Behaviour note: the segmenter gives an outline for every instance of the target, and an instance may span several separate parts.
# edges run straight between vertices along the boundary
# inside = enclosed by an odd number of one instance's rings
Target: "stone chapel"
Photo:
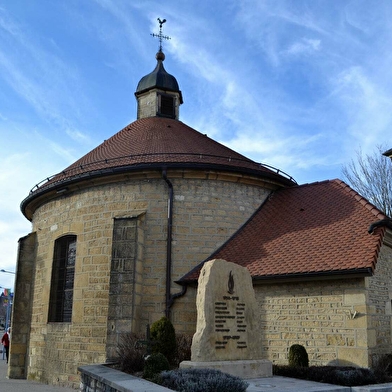
[[[195,333],[196,311],[195,300],[198,274],[205,261],[218,258],[246,266],[251,274],[260,312],[260,331],[265,358],[277,363],[286,363],[289,346],[295,343],[306,345],[311,364],[350,364],[356,366],[370,366],[377,357],[392,350],[392,231],[382,223],[387,217],[342,181],[336,180],[300,185],[283,172],[253,161],[221,144],[180,121],[179,115],[183,97],[176,78],[166,71],[164,65],[165,56],[160,47],[155,69],[141,79],[136,89],[137,119],[61,172],[33,188],[21,204],[22,213],[32,224],[32,231],[19,241],[12,326],[13,330],[9,371],[10,378],[26,378],[51,384],[78,385],[77,367],[84,364],[103,363],[114,358],[117,344],[122,333],[144,331],[146,324],[168,316],[179,333]]]

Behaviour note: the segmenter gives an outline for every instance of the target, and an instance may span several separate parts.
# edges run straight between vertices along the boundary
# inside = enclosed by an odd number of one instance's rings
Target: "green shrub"
[[[145,360],[144,370],[143,374],[143,378],[149,379],[151,380],[155,378],[155,376],[163,371],[168,370],[170,369],[170,365],[166,357],[161,353],[156,353],[149,355]]]
[[[136,348],[136,342],[140,340],[144,339],[144,337],[131,332],[132,333],[126,333],[121,335],[119,344],[116,350],[117,354],[117,360],[119,368],[122,372],[133,373],[138,372],[143,370],[144,364],[144,356],[145,348]]]
[[[374,374],[372,370],[363,368],[353,368],[349,369],[335,368],[331,373],[331,377],[334,381],[334,383],[339,385],[346,386],[354,386],[367,385],[376,383],[376,379]]]
[[[239,378],[222,372],[218,370],[210,369],[180,369],[176,370],[162,372],[154,381],[165,387],[176,391],[187,392],[245,392],[249,384]]]
[[[392,354],[385,354],[380,356],[375,360],[373,360],[374,364],[372,368],[375,374],[378,379],[383,380],[383,382],[390,382],[392,378]]]
[[[289,366],[294,367],[307,367],[309,366],[309,362],[308,355],[304,346],[298,344],[294,344],[289,348],[289,352],[288,356]]]
[[[161,353],[168,359],[170,363],[174,363],[174,360],[176,352],[176,339],[175,330],[172,324],[168,318],[162,317],[161,319],[155,322],[151,325],[150,332],[151,339],[154,341],[152,348],[153,353]]]
[[[319,382],[345,386],[357,386],[374,384],[378,382],[373,371],[371,369],[350,367],[328,366],[295,367],[290,366],[273,365],[273,374],[286,377],[295,378]]]

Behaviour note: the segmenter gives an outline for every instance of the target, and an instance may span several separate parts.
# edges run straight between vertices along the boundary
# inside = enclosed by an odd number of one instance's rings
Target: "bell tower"
[[[160,39],[159,51],[156,55],[157,64],[154,70],[139,81],[135,94],[137,101],[137,119],[149,117],[163,117],[175,119],[179,120],[179,107],[183,102],[182,95],[175,77],[166,72],[163,63],[165,56],[162,50],[162,40],[171,38],[162,34],[162,26],[166,19],[157,18],[160,25],[160,33],[151,35]]]

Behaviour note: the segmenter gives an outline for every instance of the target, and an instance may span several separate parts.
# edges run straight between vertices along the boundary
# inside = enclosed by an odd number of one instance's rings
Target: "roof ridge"
[[[348,193],[358,202],[361,204],[371,212],[375,217],[379,219],[383,219],[388,218],[383,212],[367,199],[345,182],[339,179],[335,179],[331,181],[333,181]]]
[[[312,186],[320,185],[328,183],[333,183],[339,186],[348,193],[358,202],[370,211],[375,217],[379,219],[383,219],[388,218],[383,212],[372,203],[344,181],[338,178],[333,179],[329,179],[310,183],[301,184],[288,189],[293,189],[305,187]],[[282,190],[286,188],[280,189]]]
[[[388,218],[384,213],[380,211],[377,207],[360,194],[354,189],[346,183],[340,179],[336,179],[335,182],[354,198],[354,199],[367,209],[372,214],[379,220],[383,219]],[[379,235],[377,248],[373,256],[372,265],[373,270],[375,269],[383,241],[384,236],[385,232],[385,228]]]

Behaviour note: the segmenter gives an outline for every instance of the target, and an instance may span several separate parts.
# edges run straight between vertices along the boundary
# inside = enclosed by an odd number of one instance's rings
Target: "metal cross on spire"
[[[160,26],[159,34],[152,33],[151,35],[154,37],[155,37],[159,38],[159,52],[162,52],[162,40],[164,39],[168,40],[172,39],[169,36],[163,35],[162,30],[162,26],[166,21],[166,19],[161,20],[160,18],[157,18],[158,21]]]

